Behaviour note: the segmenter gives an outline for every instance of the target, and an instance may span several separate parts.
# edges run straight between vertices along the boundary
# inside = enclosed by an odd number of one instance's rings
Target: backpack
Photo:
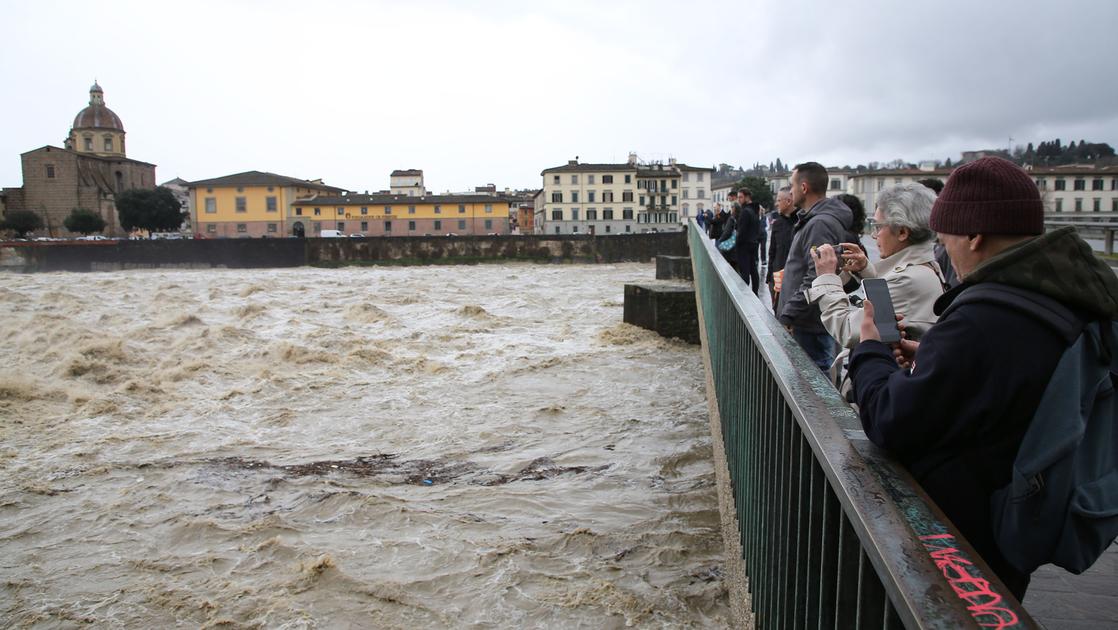
[[[1050,327],[1067,341],[1069,347],[1062,355],[1027,428],[1014,461],[1010,484],[993,492],[991,506],[994,537],[1001,552],[1016,569],[1029,574],[1043,564],[1052,563],[1078,575],[1090,567],[1118,535],[1118,398],[1115,394],[1115,384],[1118,380],[1118,353],[1115,344],[1118,328],[1113,320],[1085,322],[1066,307],[1046,296],[1003,284],[981,283],[963,291],[943,314],[941,319],[957,306],[970,302],[996,303],[1030,315]]]

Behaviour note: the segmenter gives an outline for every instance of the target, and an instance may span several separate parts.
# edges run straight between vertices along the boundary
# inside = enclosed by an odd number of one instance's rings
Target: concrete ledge
[[[686,256],[656,255],[656,280],[664,280],[681,279],[690,281],[693,280],[693,273],[690,258]]]
[[[654,331],[665,337],[678,338],[693,344],[700,343],[699,328],[694,289],[692,285],[674,284],[626,284],[624,290],[624,322]]]

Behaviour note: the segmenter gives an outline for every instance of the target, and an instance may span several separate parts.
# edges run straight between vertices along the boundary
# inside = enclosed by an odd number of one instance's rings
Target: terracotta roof
[[[548,168],[541,171],[541,175],[549,173],[569,172],[630,171],[637,171],[637,166],[627,163],[608,164],[569,163],[562,166]]]
[[[189,185],[194,187],[231,186],[292,186],[329,191],[341,192],[345,190],[316,182],[267,172],[253,171],[246,172],[198,181],[190,182]]]
[[[436,195],[418,196],[387,194],[353,194],[342,196],[322,196],[298,200],[292,205],[309,206],[369,205],[385,204],[392,205],[448,204],[483,203],[509,203],[510,199],[496,196],[484,195]]]

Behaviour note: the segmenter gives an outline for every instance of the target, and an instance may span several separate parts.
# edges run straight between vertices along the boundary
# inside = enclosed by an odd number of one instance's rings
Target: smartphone
[[[863,280],[863,285],[867,299],[872,302],[875,310],[874,320],[883,343],[896,343],[901,340],[894,309],[886,280],[879,278],[868,278]]]

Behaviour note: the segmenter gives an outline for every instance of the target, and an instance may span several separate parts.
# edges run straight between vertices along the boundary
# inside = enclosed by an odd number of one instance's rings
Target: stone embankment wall
[[[455,264],[513,261],[602,263],[649,261],[659,254],[687,255],[685,232],[599,236],[583,235],[552,235],[434,237],[178,240],[109,241],[56,241],[0,243],[0,269],[25,272],[44,271],[106,271],[149,268],[271,268],[304,266]]]

